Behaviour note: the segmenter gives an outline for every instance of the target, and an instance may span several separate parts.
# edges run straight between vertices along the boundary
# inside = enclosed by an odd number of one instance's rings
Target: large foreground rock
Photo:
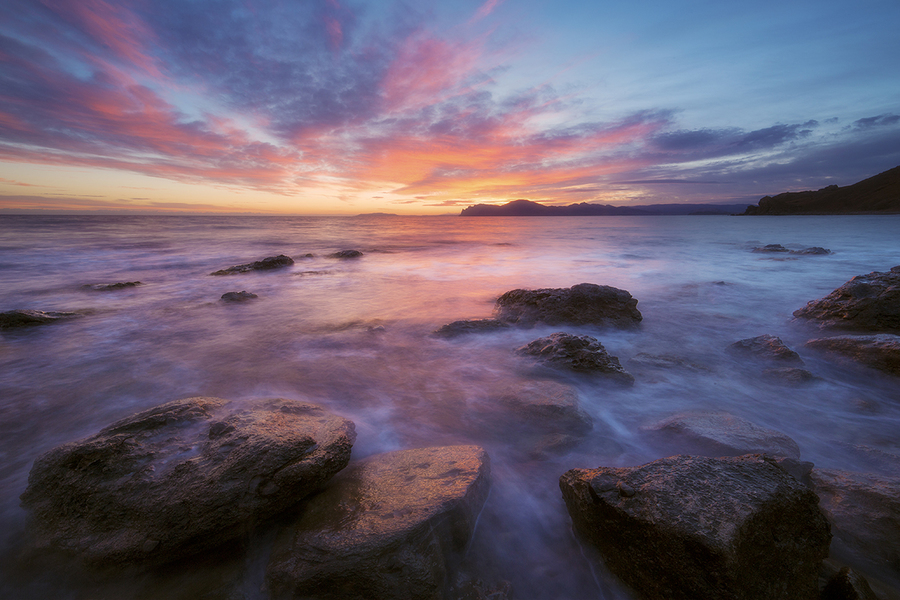
[[[875,272],[855,277],[823,298],[810,302],[804,307],[793,313],[795,317],[813,320],[826,327],[878,332],[900,332],[900,266],[895,266],[888,272]]]
[[[37,459],[30,473],[28,486],[21,498],[23,507],[32,510],[37,547],[49,547],[75,553],[86,561],[101,564],[136,561],[154,563],[171,561],[241,536],[256,523],[282,511],[319,488],[348,463],[355,435],[353,423],[308,403],[279,399],[239,403],[216,398],[198,397],[170,402],[118,422],[89,438],[57,447]]]
[[[900,335],[888,334],[854,336],[850,335],[809,340],[806,346],[847,357],[857,362],[896,375],[900,375]]]
[[[498,319],[504,322],[528,326],[540,323],[551,325],[593,325],[626,328],[634,327],[643,319],[636,307],[638,301],[627,291],[608,286],[604,286],[588,283],[582,283],[567,289],[538,289],[534,290],[518,289],[507,292],[498,298],[496,305],[496,314]]]
[[[271,270],[289,266],[294,264],[294,259],[285,255],[280,255],[272,257],[268,257],[258,261],[234,266],[211,273],[211,275],[217,276],[228,275],[257,271]]]
[[[556,368],[562,368],[584,373],[599,374],[629,386],[634,383],[634,377],[624,370],[617,357],[610,355],[597,339],[587,335],[579,336],[562,332],[558,332],[535,340],[517,349],[519,355],[536,357],[541,363]]]
[[[818,597],[817,581],[820,563],[828,554],[830,536],[828,523],[818,508],[816,495],[776,465],[772,459],[757,454],[733,458],[674,456],[631,468],[572,469],[562,476],[559,483],[578,536],[598,549],[607,567],[644,598],[663,600],[811,600]]]
[[[13,310],[0,313],[0,329],[13,329],[47,324],[80,316],[78,313],[68,312],[48,312],[36,310],[29,310]]]
[[[847,559],[855,558],[877,568],[890,570],[895,578],[900,576],[900,477],[889,477],[874,474],[815,468],[810,475],[814,491],[819,496],[822,508],[832,525],[837,550],[853,554]]]
[[[478,446],[452,446],[399,451],[373,456],[351,466],[305,506],[296,524],[281,533],[275,543],[267,573],[267,580],[273,598],[355,599],[436,600],[443,598],[454,564],[466,547],[489,489],[489,467],[487,454]]]
[[[668,418],[643,429],[668,444],[681,446],[681,452],[687,451],[708,456],[738,456],[746,454],[761,453],[791,458],[796,460],[800,458],[800,451],[796,442],[784,433],[774,430],[761,427],[745,419],[726,413],[699,413],[695,414],[680,414]]]

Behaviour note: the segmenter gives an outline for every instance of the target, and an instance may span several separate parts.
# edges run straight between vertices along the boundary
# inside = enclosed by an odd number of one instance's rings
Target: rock
[[[94,291],[114,291],[123,289],[134,288],[143,284],[139,281],[132,282],[121,282],[109,284],[86,284],[81,287],[84,289]]]
[[[895,266],[888,272],[875,272],[855,277],[823,298],[810,302],[805,307],[793,312],[794,317],[813,320],[823,327],[879,332],[900,332],[900,266]]]
[[[438,337],[450,338],[473,333],[488,333],[509,327],[508,324],[496,319],[479,319],[475,320],[463,320],[455,321],[445,325],[432,333]]]
[[[731,355],[750,357],[761,360],[803,364],[799,354],[787,347],[780,338],[766,334],[759,336],[741,340],[730,345],[727,349]]]
[[[866,579],[860,574],[848,567],[843,567],[840,571],[829,580],[822,592],[820,600],[879,600],[870,587]]]
[[[688,452],[711,456],[736,456],[755,453],[762,453],[774,456],[800,459],[800,451],[796,442],[782,432],[761,427],[745,419],[726,413],[678,414],[642,429],[669,443],[678,446],[680,452]]]
[[[762,454],[730,458],[676,456],[629,468],[571,469],[560,478],[560,487],[576,532],[585,541],[598,549],[606,567],[646,600],[760,600],[812,600],[818,596],[817,580],[820,562],[828,555],[830,536],[828,523],[818,508],[816,495]]]
[[[328,258],[345,259],[350,259],[362,257],[363,253],[357,250],[343,250],[328,255]]]
[[[237,292],[231,291],[233,292],[227,292],[220,297],[222,301],[231,303],[244,302],[249,300],[258,298],[258,295],[245,291]]]
[[[540,322],[549,325],[569,324],[574,325],[593,325],[626,328],[634,327],[642,320],[642,316],[636,308],[637,302],[629,292],[612,287],[586,283],[582,283],[567,289],[540,289],[532,290],[518,289],[507,292],[498,298],[496,305],[497,318],[503,322],[520,325],[530,326]]]
[[[831,523],[835,538],[835,552],[849,552],[878,568],[890,569],[895,577],[900,574],[900,478],[873,474],[815,468],[811,474],[812,487],[820,499],[821,507]]]
[[[561,332],[557,332],[549,336],[537,339],[517,349],[517,354],[537,357],[540,362],[553,367],[569,369],[573,371],[603,375],[630,386],[634,383],[634,378],[622,368],[617,357],[610,355],[596,338],[589,336],[578,336]]]
[[[656,355],[642,352],[637,354],[630,359],[629,363],[643,367],[662,369],[680,369],[695,372],[712,372],[708,367],[690,362],[682,357],[666,354]]]
[[[107,565],[129,562],[166,563],[243,536],[254,524],[281,512],[320,487],[348,463],[355,435],[353,423],[327,412],[317,405],[278,398],[245,404],[216,398],[198,397],[170,402],[120,421],[83,440],[58,447],[37,458],[29,476],[29,484],[21,498],[23,507],[32,510],[36,545],[74,553],[89,563]]]
[[[758,253],[786,253],[790,252],[789,249],[780,244],[769,244],[762,247],[756,247],[751,251]]]
[[[809,370],[792,367],[781,367],[777,368],[766,369],[762,372],[765,377],[771,380],[787,385],[797,386],[814,381],[817,379]]]
[[[0,329],[11,329],[41,325],[81,316],[80,314],[72,312],[47,312],[36,310],[13,310],[0,313]]]
[[[489,488],[489,460],[484,450],[476,446],[451,446],[398,451],[372,456],[352,465],[305,505],[295,523],[281,532],[275,542],[267,572],[267,581],[273,598],[359,599],[388,598],[395,600],[439,599],[444,597],[453,571],[471,536]]]
[[[810,255],[827,255],[833,253],[828,249],[821,247],[811,247],[798,251],[792,251],[793,254]]]
[[[229,275],[250,272],[250,271],[271,270],[286,267],[294,264],[294,259],[285,255],[280,255],[273,257],[268,257],[259,261],[233,266],[210,274],[216,276]]]
[[[855,361],[894,375],[900,375],[900,335],[888,334],[878,334],[874,335],[862,335],[856,336],[850,335],[808,340],[806,346],[847,357]]]

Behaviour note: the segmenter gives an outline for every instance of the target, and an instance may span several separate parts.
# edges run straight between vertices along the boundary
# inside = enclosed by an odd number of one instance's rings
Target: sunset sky
[[[458,213],[463,206],[525,198],[546,203],[590,202],[617,205],[686,202],[755,203],[762,195],[853,183],[900,164],[900,3],[896,0],[759,0],[755,2],[668,0],[617,2],[594,0],[380,1],[338,0],[3,0],[0,4],[0,211],[134,211],[317,214],[397,213],[402,214]]]

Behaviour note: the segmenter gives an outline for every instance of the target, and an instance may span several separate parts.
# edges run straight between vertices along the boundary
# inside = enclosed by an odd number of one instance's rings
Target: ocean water
[[[0,310],[25,309],[84,312],[83,318],[26,330],[0,332],[0,505],[0,596],[14,598],[266,598],[263,582],[267,533],[232,559],[151,574],[118,574],[102,581],[66,565],[27,565],[19,561],[27,515],[18,503],[34,458],[57,445],[82,438],[116,420],[167,401],[203,394],[237,400],[276,396],[313,401],[355,421],[358,434],[353,459],[389,450],[458,443],[481,443],[492,457],[493,486],[462,568],[489,588],[512,582],[512,598],[630,598],[629,594],[597,570],[572,535],[557,478],[569,468],[638,465],[665,455],[641,428],[681,411],[726,411],[790,435],[801,446],[802,458],[823,467],[857,470],[877,469],[850,445],[900,454],[900,393],[896,378],[811,353],[802,344],[821,333],[808,323],[792,321],[792,312],[857,275],[900,265],[900,216],[488,218],[367,216],[334,218],[78,216],[1,216],[0,221]],[[621,388],[595,378],[559,375],[558,379],[574,386],[595,427],[577,446],[536,456],[501,412],[466,412],[490,391],[542,376],[513,350],[536,338],[560,330],[596,336],[637,380],[632,388]],[[445,340],[430,335],[439,326],[458,319],[490,317],[496,297],[514,288],[568,287],[585,281],[629,290],[645,318],[638,329],[625,331],[578,327],[536,327]],[[786,386],[759,376],[760,370],[723,353],[734,341],[763,334],[776,335],[800,354],[817,381],[799,387]],[[297,263],[286,269],[212,278],[211,271],[280,254],[292,256]],[[776,242],[794,250],[818,245],[833,251],[825,256],[753,253],[752,248]],[[632,360],[640,353],[677,357],[683,366],[657,369]],[[141,280],[140,287],[108,292],[88,291],[82,285]],[[237,305],[220,302],[222,293],[244,290],[257,294],[258,300]],[[335,260],[326,255],[347,248],[365,253],[357,260]]]

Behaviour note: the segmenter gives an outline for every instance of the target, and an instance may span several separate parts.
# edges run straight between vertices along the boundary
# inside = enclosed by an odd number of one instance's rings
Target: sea
[[[795,320],[791,313],[859,275],[900,265],[900,216],[738,216],[488,217],[371,215],[351,217],[2,215],[0,219],[0,310],[29,309],[82,313],[80,318],[0,334],[0,597],[21,599],[268,598],[263,576],[272,532],[261,532],[245,552],[160,572],[108,573],[103,578],[66,563],[26,559],[28,515],[19,503],[34,459],[55,446],[84,438],[116,420],[169,401],[198,395],[239,401],[276,397],[311,401],[354,421],[358,435],[352,460],[391,450],[458,444],[481,444],[491,458],[492,486],[460,570],[486,594],[501,591],[517,599],[633,598],[575,538],[557,482],[567,469],[640,465],[674,452],[660,448],[645,428],[676,414],[700,411],[726,412],[789,435],[816,467],[864,471],[877,468],[855,446],[900,455],[900,387],[897,379],[860,365],[835,360],[804,347],[806,340],[824,335],[814,324]],[[516,328],[446,339],[432,333],[451,321],[491,317],[497,297],[514,288],[562,288],[585,282],[613,286],[632,293],[644,318],[638,328],[625,330],[565,326]],[[594,428],[575,444],[536,453],[503,412],[466,412],[492,391],[545,377],[573,387]],[[631,388],[601,378],[538,369],[515,349],[557,331],[594,336],[637,380]],[[795,387],[760,375],[760,366],[724,351],[734,341],[771,334],[799,353],[815,380]],[[283,254],[295,259],[290,268],[213,277],[215,270]],[[832,251],[825,255],[753,252],[771,243],[795,250],[818,246]],[[229,291],[256,293],[252,302],[226,303],[220,297]],[[141,286],[100,292],[84,286],[139,281]],[[356,259],[329,258],[331,253],[353,249],[363,253]]]

